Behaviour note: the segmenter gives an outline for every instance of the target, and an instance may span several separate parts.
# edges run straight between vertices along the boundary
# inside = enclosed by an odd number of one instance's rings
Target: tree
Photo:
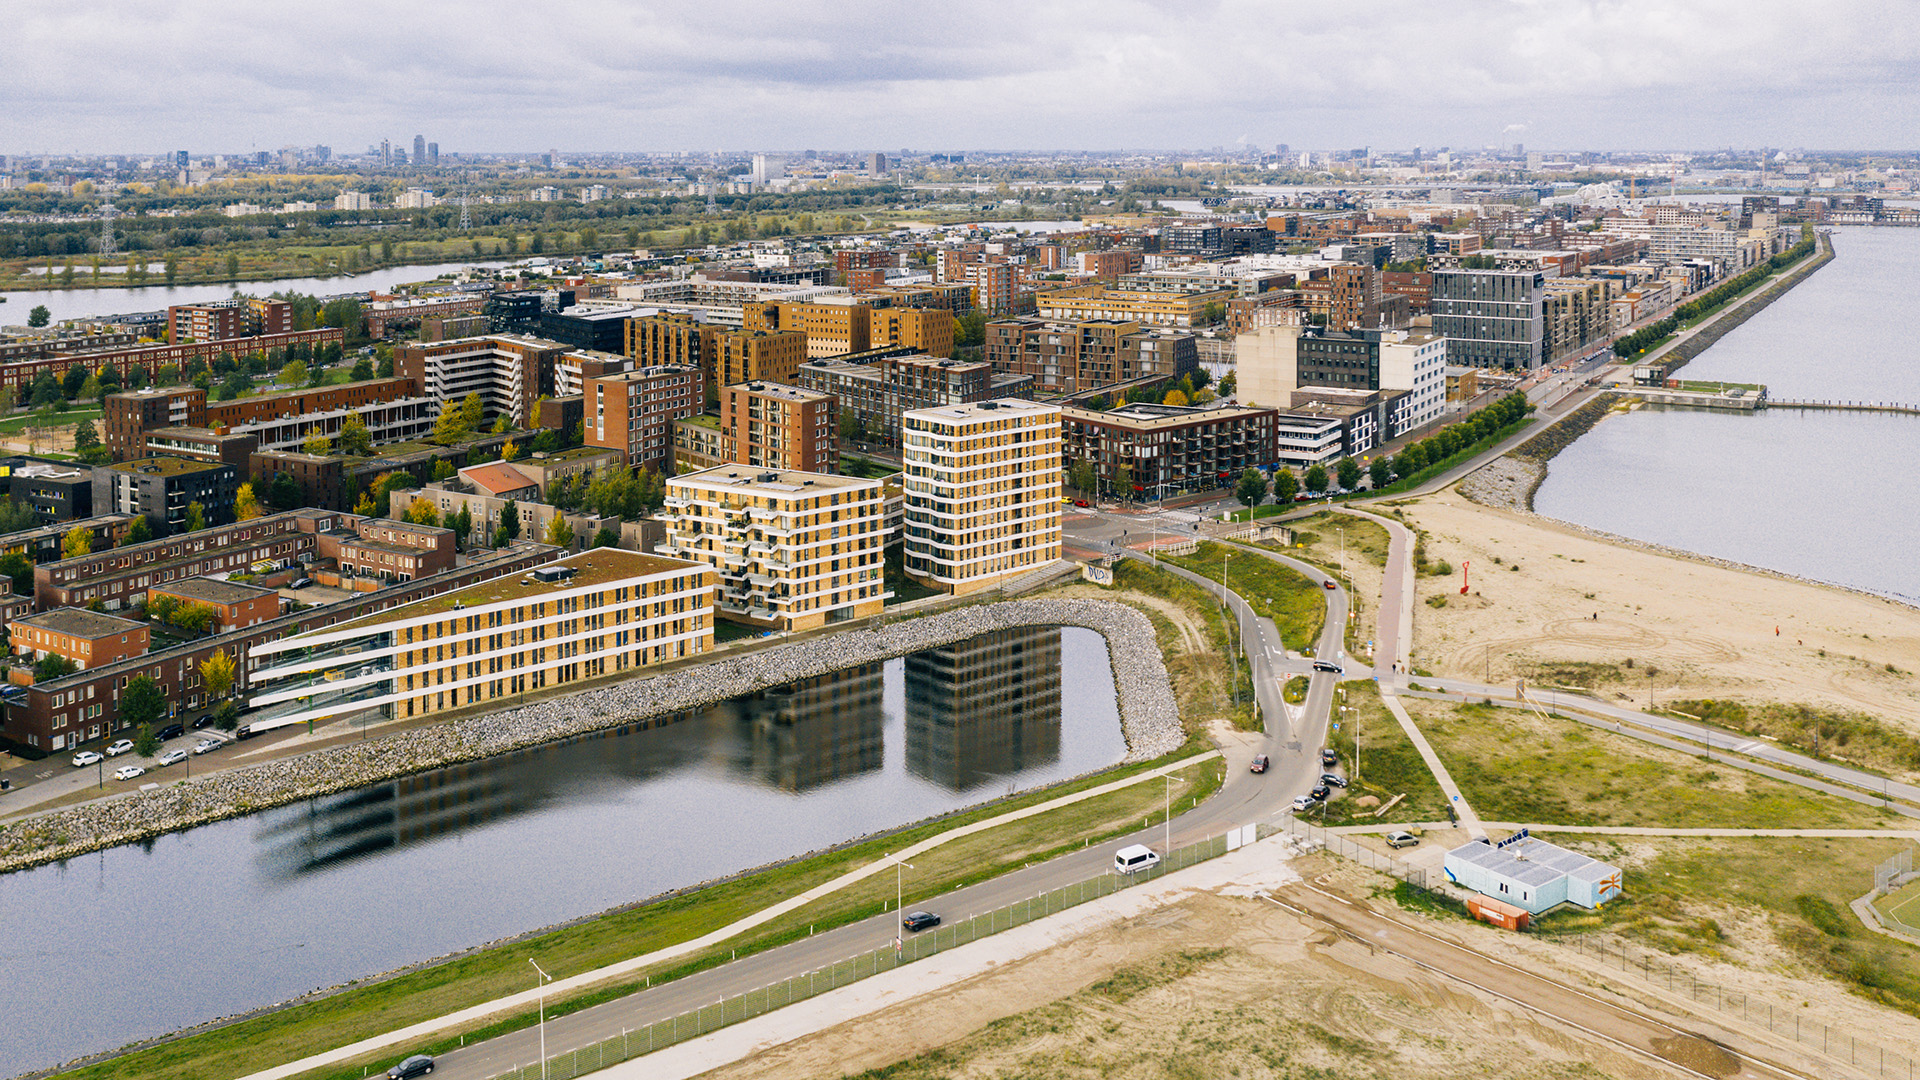
[[[49,308],[43,304],[31,308],[27,322],[28,326],[34,328],[46,327],[50,322],[51,316]]]
[[[609,526],[601,526],[593,538],[592,547],[596,548],[607,547],[618,547],[619,539],[619,534]]]
[[[303,361],[293,360],[283,366],[278,377],[279,381],[284,384],[296,386],[304,385],[308,380],[309,376],[308,367]]]
[[[129,546],[150,541],[154,538],[149,520],[145,515],[136,516],[128,528],[119,546]]]
[[[304,499],[304,495],[301,485],[288,473],[281,472],[275,474],[268,486],[268,501],[276,510],[283,511],[299,508]]]
[[[1314,463],[1307,471],[1304,478],[1306,490],[1317,496],[1328,488],[1329,482],[1327,470],[1320,463]]]
[[[235,502],[235,516],[238,521],[250,520],[262,516],[263,512],[251,482],[243,483],[236,489]]]
[[[9,533],[34,528],[38,523],[38,515],[30,504],[17,502],[9,496],[0,497],[0,533]]]
[[[91,531],[84,526],[76,525],[64,534],[62,541],[62,558],[72,558],[91,554],[93,537]]]
[[[484,404],[477,393],[470,393],[460,404],[460,411],[467,432],[479,431],[484,421]]]
[[[838,427],[840,438],[856,441],[865,439],[866,433],[864,420],[858,412],[851,408],[843,408],[838,421]]]
[[[235,664],[231,656],[225,651],[217,650],[199,664],[199,668],[203,682],[209,694],[215,697],[224,697],[232,688],[235,676]]]
[[[511,419],[508,415],[502,414],[497,419],[491,430],[491,434],[507,434],[513,430]]]
[[[516,459],[520,453],[520,449],[516,442],[510,439],[501,446],[501,460],[510,462]]]
[[[423,526],[434,527],[440,525],[440,515],[434,504],[425,498],[416,496],[409,505],[405,518],[409,522]]]
[[[1070,486],[1083,493],[1091,493],[1098,479],[1093,463],[1087,459],[1079,459],[1069,468],[1068,481]]]
[[[1349,455],[1340,459],[1337,464],[1336,471],[1339,486],[1343,489],[1350,491],[1356,489],[1362,474],[1362,470],[1359,464]]]
[[[1290,505],[1299,491],[1298,479],[1291,469],[1284,466],[1276,469],[1273,478],[1273,488],[1275,500],[1279,504]]]
[[[457,515],[453,515],[451,519],[445,523],[447,527],[454,530],[456,534],[456,545],[460,546],[468,542],[471,536],[473,521],[470,507],[463,503]]]
[[[32,562],[24,553],[15,552],[0,556],[0,573],[11,577],[16,595],[32,596],[34,572]]]
[[[1123,497],[1131,498],[1133,494],[1134,480],[1131,466],[1123,462],[1117,465],[1114,471],[1113,486],[1120,492]]]
[[[84,399],[100,399],[104,392],[97,377],[90,374],[81,386],[78,397]]]
[[[125,726],[148,725],[167,714],[168,704],[165,694],[152,677],[143,674],[130,679],[122,692],[119,707],[119,717]]]
[[[1189,404],[1189,396],[1177,388],[1166,393],[1160,404],[1171,406],[1184,407]]]
[[[575,536],[574,530],[568,523],[562,513],[555,512],[549,520],[545,533],[544,541],[550,545],[564,547],[571,547]]]
[[[434,461],[430,471],[430,482],[438,483],[451,478],[455,475],[456,469],[449,460],[442,458]]]
[[[100,440],[96,429],[91,420],[83,420],[76,426],[74,434],[74,447],[76,451],[83,451],[100,445]]]
[[[216,724],[221,731],[232,731],[237,727],[238,705],[230,699],[221,704],[216,713]]]
[[[251,389],[253,385],[251,378],[242,372],[236,371],[227,375],[220,384],[216,392],[216,398],[223,401],[232,400],[241,396]]]
[[[69,367],[62,379],[61,386],[63,396],[68,400],[72,400],[79,396],[91,376],[88,370],[82,365],[76,364]]]
[[[356,382],[370,380],[375,377],[374,365],[369,357],[363,355],[356,362],[351,371],[351,379]]]
[[[302,451],[311,456],[327,456],[331,449],[331,441],[317,430],[302,443]]]
[[[199,501],[192,501],[188,504],[185,531],[189,533],[194,533],[204,530],[207,526],[204,507]]]
[[[1265,499],[1268,489],[1268,480],[1257,468],[1248,468],[1243,471],[1235,486],[1235,496],[1248,507],[1255,507]]]
[[[1392,480],[1393,466],[1386,456],[1382,455],[1372,459],[1368,467],[1368,472],[1372,489],[1377,491],[1387,486]]]
[[[62,655],[50,653],[34,665],[34,678],[36,683],[50,682],[74,673],[78,669],[74,662]]]
[[[348,416],[343,422],[336,440],[336,452],[365,456],[371,453],[372,447],[371,434],[362,418],[356,413]]]
[[[495,529],[492,540],[492,546],[497,549],[506,547],[511,542],[511,538],[506,527],[500,526]]]
[[[137,729],[134,740],[134,751],[142,757],[151,758],[156,755],[161,744],[155,733],[151,724],[140,724]]]
[[[516,500],[508,499],[502,507],[499,514],[499,531],[505,534],[508,540],[517,538],[520,534],[520,520]]]
[[[35,409],[52,405],[63,400],[63,390],[60,380],[55,378],[50,372],[43,370],[36,378],[32,386],[30,404]]]
[[[462,407],[451,402],[443,402],[432,437],[435,442],[445,445],[457,441],[470,433],[472,429],[465,419]]]

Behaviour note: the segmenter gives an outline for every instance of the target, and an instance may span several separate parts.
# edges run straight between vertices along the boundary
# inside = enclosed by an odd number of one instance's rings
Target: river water
[[[152,311],[179,304],[197,303],[228,298],[237,290],[257,297],[284,290],[321,296],[389,289],[397,284],[428,280],[474,267],[496,267],[510,265],[510,260],[480,260],[465,262],[405,266],[323,278],[303,278],[252,282],[167,286],[163,284],[135,288],[0,290],[0,325],[24,325],[33,306],[48,306],[53,321]]]
[[[0,1076],[8,1076],[618,906],[1111,765],[1125,754],[1105,642],[1084,628],[1024,628],[843,672],[692,713],[667,726],[591,737],[378,785],[0,877],[0,950],[10,999],[23,1004],[0,1027]]]
[[[1920,564],[1911,557],[1920,502],[1920,417],[1892,414],[1774,409],[1751,413],[1648,407],[1608,418],[1553,459],[1534,504],[1542,515],[1648,541],[1920,603]],[[1834,260],[1681,369],[1682,379],[1764,383],[1774,398],[1920,402],[1920,361],[1896,313],[1904,310],[1920,271],[1920,230],[1884,227],[1837,229]]]

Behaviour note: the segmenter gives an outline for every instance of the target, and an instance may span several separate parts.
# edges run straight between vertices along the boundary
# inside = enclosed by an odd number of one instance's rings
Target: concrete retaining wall
[[[718,702],[858,665],[897,657],[1014,626],[1063,625],[1092,629],[1106,638],[1129,761],[1149,760],[1177,749],[1185,740],[1170,682],[1150,620],[1131,607],[1103,600],[1037,599],[982,605],[794,643],[490,713],[347,744],[51,812],[0,828],[0,871],[13,870],[448,765],[474,760]]]

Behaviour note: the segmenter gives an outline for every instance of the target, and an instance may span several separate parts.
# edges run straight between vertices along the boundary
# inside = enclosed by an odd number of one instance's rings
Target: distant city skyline
[[[245,152],[324,143],[349,154],[388,138],[401,148],[422,131],[446,153],[732,150],[752,148],[1171,149],[1287,143],[1296,148],[1526,145],[1537,150],[1913,149],[1920,141],[1920,33],[1907,6],[1885,0],[1844,0],[1814,9],[1775,1],[1469,0],[1451,5],[1385,0],[1362,7],[1238,0],[1189,5],[1157,0],[1084,0],[1020,6],[993,0],[942,10],[938,19],[873,0],[814,6],[763,2],[584,5],[566,14],[493,2],[453,7],[337,4],[319,18],[306,9],[265,7],[242,16],[203,0],[150,8],[44,7],[15,13],[0,58],[10,72],[5,153]]]

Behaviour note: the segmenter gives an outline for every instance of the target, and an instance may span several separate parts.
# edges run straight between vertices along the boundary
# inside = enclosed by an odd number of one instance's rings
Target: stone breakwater
[[[1106,638],[1129,762],[1154,759],[1179,748],[1185,739],[1170,681],[1151,623],[1139,611],[1114,602],[1091,599],[1036,599],[989,604],[788,644],[522,706],[325,749],[57,811],[0,828],[0,871],[14,870],[323,795],[332,794],[452,764],[471,761],[718,702],[854,666],[890,659],[1016,626],[1061,625],[1091,629]]]
[[[1547,475],[1547,462],[1591,429],[1612,410],[1621,399],[1621,394],[1610,392],[1599,395],[1544,431],[1464,479],[1458,488],[1465,498],[1490,506],[1524,512],[1532,512],[1534,497]]]

